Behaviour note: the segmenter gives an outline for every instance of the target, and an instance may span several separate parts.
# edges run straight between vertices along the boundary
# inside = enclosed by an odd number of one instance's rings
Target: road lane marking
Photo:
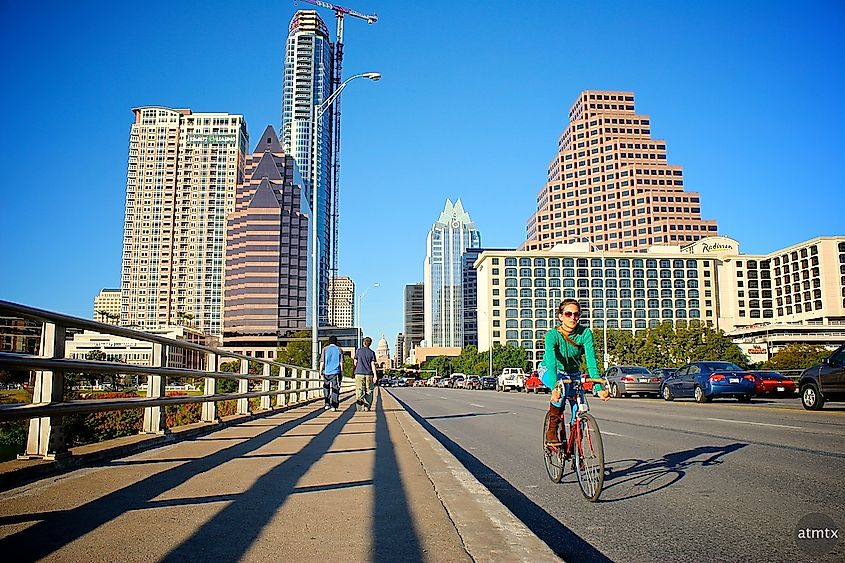
[[[707,420],[725,422],[744,424],[765,426],[772,427],[776,427],[794,429],[801,429],[804,427],[775,424],[763,423],[744,421],[726,419],[714,418],[707,418]]]
[[[482,408],[485,408],[484,405],[482,405],[470,403],[470,407],[471,406]]]
[[[610,432],[606,431],[601,431],[602,436],[603,435],[606,435],[620,437],[624,437],[623,435]]]

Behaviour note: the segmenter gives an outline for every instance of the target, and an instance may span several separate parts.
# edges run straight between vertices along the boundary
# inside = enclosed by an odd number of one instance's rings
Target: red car
[[[538,376],[537,372],[533,371],[530,376],[525,379],[525,388],[526,392],[531,392],[536,393],[541,392],[546,393],[550,392],[550,389],[544,385],[542,381]]]
[[[771,395],[792,396],[796,393],[796,384],[792,379],[775,371],[751,371],[750,373],[755,377],[755,394],[759,396],[771,394]]]

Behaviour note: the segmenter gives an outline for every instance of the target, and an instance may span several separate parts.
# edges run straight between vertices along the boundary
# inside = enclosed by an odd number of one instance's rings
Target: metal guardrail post
[[[202,416],[201,421],[206,422],[215,423],[220,422],[220,418],[218,414],[217,404],[213,401],[202,403]],[[210,372],[216,372],[218,368],[219,359],[217,354],[210,352],[206,354],[206,370]],[[204,395],[214,395],[217,391],[216,379],[212,377],[206,377],[204,380]]]
[[[41,417],[30,419],[29,431],[25,453],[18,459],[33,459],[37,458],[52,460],[67,454],[67,447],[63,430],[62,417]],[[64,371],[52,370],[54,371],[36,371],[32,403],[54,403],[61,402],[63,398],[64,382]],[[54,323],[44,322],[41,343],[41,356],[49,358],[59,359],[64,358],[65,350],[65,328]]]
[[[301,386],[300,375],[300,368],[294,368],[292,376],[295,378],[293,382],[293,388],[297,391],[291,394],[294,398],[294,404],[298,404],[301,400],[300,394],[299,390]]]
[[[165,413],[164,407],[161,406],[145,407],[142,433],[147,434],[163,434],[167,433]],[[147,398],[157,398],[166,396],[166,377],[158,375],[148,375],[147,380],[148,387],[147,392]],[[160,343],[156,342],[152,344],[152,361],[154,367],[163,367],[166,363],[166,351],[165,346]]]
[[[237,414],[242,415],[247,415],[251,414],[250,410],[249,399],[247,398],[237,399]],[[247,393],[249,390],[249,380],[244,378],[238,379],[238,393]],[[240,374],[245,375],[249,375],[249,361],[245,359],[240,359]]]
[[[280,393],[277,394],[276,403],[277,407],[287,406],[288,402],[288,396],[281,391],[287,390],[287,381],[280,378],[285,378],[287,374],[287,370],[283,365],[279,370],[279,375],[280,379],[277,383],[277,389]]]
[[[272,408],[270,395],[265,395],[260,397],[260,410],[269,410]],[[271,381],[267,379],[262,381],[262,391],[267,392],[271,391]],[[263,374],[266,378],[271,376],[271,364],[263,364]]]

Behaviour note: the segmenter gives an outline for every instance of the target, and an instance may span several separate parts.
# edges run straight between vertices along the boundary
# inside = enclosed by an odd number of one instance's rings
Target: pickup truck
[[[498,377],[497,382],[497,391],[509,391],[512,389],[518,391],[525,391],[525,373],[522,368],[504,368],[502,372]]]

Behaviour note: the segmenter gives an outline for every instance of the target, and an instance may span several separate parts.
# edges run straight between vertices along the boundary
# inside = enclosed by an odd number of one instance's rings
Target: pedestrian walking
[[[330,336],[328,345],[322,350],[320,365],[324,380],[323,384],[325,403],[324,409],[334,411],[338,411],[339,401],[340,381],[342,366],[342,352],[338,345],[337,336]]]
[[[375,354],[370,347],[372,340],[369,336],[363,339],[363,346],[356,351],[354,363],[356,398],[357,410],[363,410],[370,411],[372,406],[372,399],[373,387],[377,379],[377,373],[375,359]]]

